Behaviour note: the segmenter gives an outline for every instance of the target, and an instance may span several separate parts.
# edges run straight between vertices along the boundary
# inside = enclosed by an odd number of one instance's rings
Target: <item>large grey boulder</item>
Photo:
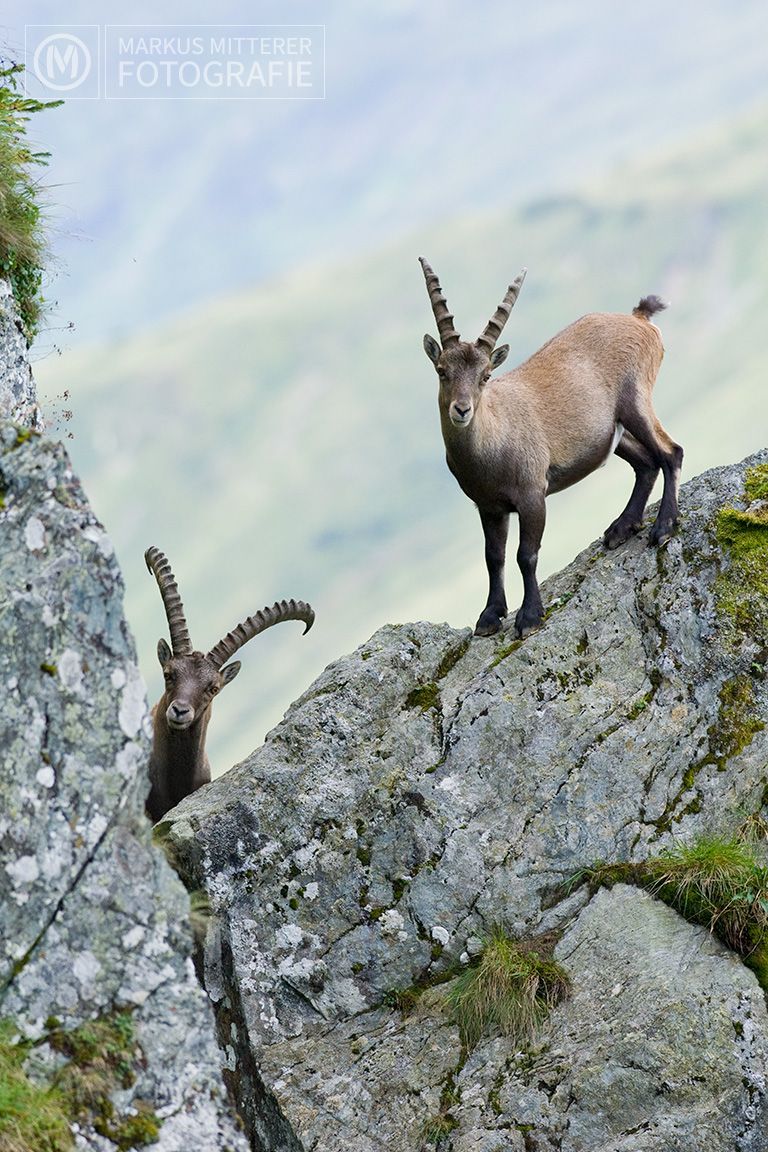
[[[0,1019],[10,1020],[20,1035],[42,1041],[36,1057],[42,1061],[50,1030],[68,1030],[121,1009],[130,1011],[141,1055],[133,1084],[119,1091],[120,1114],[130,1115],[138,1101],[161,1122],[157,1152],[185,1152],[190,1148],[244,1150],[247,1144],[225,1094],[212,1013],[192,968],[188,895],[151,839],[151,828],[144,815],[148,754],[146,702],[133,644],[123,616],[121,577],[109,538],[92,513],[62,447],[16,424],[0,419]],[[76,1137],[79,1148],[113,1152],[116,1145],[84,1124]],[[37,422],[33,396],[5,378],[2,395],[12,394],[32,424]]]
[[[768,1149],[768,1105],[764,1077],[768,1017],[755,976],[710,937],[638,891],[621,889],[590,900],[585,888],[565,895],[562,881],[595,860],[640,860],[680,837],[733,830],[763,803],[768,757],[766,639],[744,622],[727,618],[719,575],[728,565],[714,530],[719,508],[742,504],[746,467],[768,462],[765,451],[743,464],[706,473],[682,489],[682,532],[660,552],[640,538],[609,554],[597,543],[543,587],[550,614],[540,631],[517,644],[511,630],[488,640],[439,624],[386,626],[356,652],[330,665],[252,756],[168,814],[169,835],[189,885],[206,889],[213,909],[205,951],[205,981],[231,1051],[232,1079],[256,1149],[367,1152],[383,1148],[416,1152],[449,1097],[452,1129],[440,1138],[456,1152],[529,1150]],[[434,996],[406,1017],[393,1005],[395,991],[438,980],[499,922],[512,934],[561,933],[559,953],[574,979],[573,999],[553,1013],[538,1044],[521,1054],[503,1037],[484,1044],[467,1060],[451,1021]]]

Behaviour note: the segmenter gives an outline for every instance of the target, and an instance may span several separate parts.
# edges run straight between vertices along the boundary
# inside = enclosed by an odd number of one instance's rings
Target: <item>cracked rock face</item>
[[[246,1146],[225,1099],[212,1017],[191,965],[187,894],[151,841],[149,824],[143,814],[148,753],[146,705],[132,641],[122,616],[122,581],[109,539],[92,514],[62,448],[0,420],[0,916],[0,1014],[32,1038],[44,1037],[49,1017],[69,1029],[115,1008],[133,1008],[136,1036],[146,1061],[134,1086],[122,1095],[121,1108],[140,1098],[163,1120],[157,1150],[169,1152],[191,1148],[244,1150]],[[78,1135],[78,1147],[110,1152],[115,1145],[85,1129]]]
[[[385,627],[353,654],[332,664],[249,759],[181,804],[169,817],[171,839],[190,883],[206,888],[214,912],[206,942],[205,979],[232,1055],[232,1078],[257,1149],[363,1152],[420,1149],[450,1090],[452,1129],[442,1145],[456,1152],[768,1149],[768,1107],[764,1077],[768,1023],[762,994],[752,973],[710,937],[637,890],[617,889],[590,900],[584,888],[564,896],[563,881],[594,861],[640,860],[678,839],[709,831],[728,834],[761,805],[768,759],[768,705],[760,638],[736,632],[718,613],[715,580],[728,563],[716,541],[712,520],[722,506],[742,503],[746,466],[768,461],[766,452],[743,464],[707,473],[683,488],[681,533],[660,553],[638,538],[611,554],[594,545],[542,589],[551,612],[542,630],[517,644],[512,630],[487,640],[431,623]],[[456,1029],[432,992],[404,1017],[393,993],[437,980],[470,956],[495,923],[517,936],[559,932],[558,953],[573,979],[573,998],[553,1012],[540,1037],[522,1055],[503,1037],[486,1041],[464,1063]],[[752,722],[741,732],[725,702],[734,683],[748,703]]]
[[[28,350],[10,285],[0,276],[0,418],[7,418],[19,424],[38,429],[43,426],[36,398],[34,383],[28,357]]]

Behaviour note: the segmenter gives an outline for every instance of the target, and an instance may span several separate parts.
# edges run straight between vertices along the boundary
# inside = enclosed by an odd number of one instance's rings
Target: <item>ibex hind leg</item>
[[[517,559],[524,585],[524,600],[515,617],[515,628],[518,636],[522,638],[540,626],[543,620],[544,612],[536,574],[538,556],[545,525],[546,513],[544,485],[538,497],[532,497],[525,503],[518,500],[517,504],[520,529],[520,537]]]
[[[619,546],[640,530],[646,506],[660,470],[660,465],[656,463],[650,453],[631,435],[625,431],[614,450],[615,454],[629,463],[635,472],[635,483],[629,501],[620,515],[613,521],[604,534],[603,541],[608,550]]]
[[[652,411],[648,413],[630,409],[622,419],[625,428],[649,454],[662,471],[664,482],[663,494],[658,514],[649,534],[649,543],[658,546],[665,544],[675,532],[679,520],[678,505],[678,487],[683,458],[683,449],[670,438]]]

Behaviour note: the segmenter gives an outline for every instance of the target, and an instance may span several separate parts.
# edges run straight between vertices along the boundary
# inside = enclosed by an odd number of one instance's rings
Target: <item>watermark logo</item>
[[[69,91],[78,87],[86,80],[91,71],[92,63],[91,53],[83,40],[72,34],[55,34],[45,38],[36,48],[33,58],[33,70],[38,79],[48,87],[57,91]]]
[[[28,75],[48,95],[63,95],[68,98],[93,98],[102,94],[109,100],[185,99],[199,100],[286,99],[317,100],[325,98],[325,30],[323,25],[108,25],[88,27],[96,39],[83,37],[81,28],[26,26],[26,63]]]
[[[31,94],[45,98],[63,96],[69,99],[94,99],[100,96],[100,31],[98,25],[78,26],[48,26],[26,25],[25,32],[26,87]]]

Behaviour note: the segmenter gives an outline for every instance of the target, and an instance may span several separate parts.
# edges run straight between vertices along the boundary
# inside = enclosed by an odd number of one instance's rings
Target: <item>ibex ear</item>
[[[491,368],[495,368],[502,364],[507,357],[509,352],[509,345],[505,344],[497,348],[495,348],[490,357],[490,364]]]
[[[231,682],[237,675],[241,668],[241,661],[236,661],[229,664],[221,670],[220,674],[221,678],[221,686],[222,688]]]
[[[170,647],[164,639],[159,639],[157,647],[157,654],[160,665],[164,667],[172,657],[172,653]]]
[[[431,335],[425,334],[423,341],[424,350],[431,361],[436,365],[440,357],[442,349],[435,339]]]

